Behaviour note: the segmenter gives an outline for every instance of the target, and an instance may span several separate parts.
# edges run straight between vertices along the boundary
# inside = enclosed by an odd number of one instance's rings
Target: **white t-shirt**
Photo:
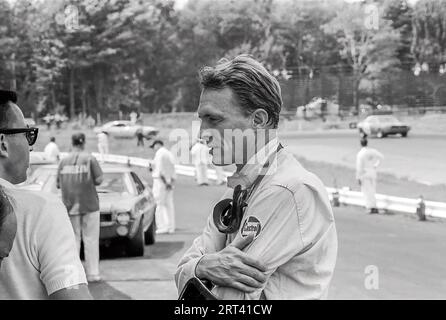
[[[201,143],[197,143],[191,148],[192,162],[195,165],[207,165],[211,162],[210,161],[209,147]]]
[[[41,300],[46,299],[56,291],[81,284],[87,284],[85,273],[77,251],[74,234],[65,206],[55,195],[17,189],[7,181],[0,179],[0,184],[4,186],[12,200],[17,220],[17,233],[10,255],[2,261],[0,272],[0,300],[16,299],[21,300]]]
[[[153,178],[159,178],[163,176],[169,184],[173,179],[176,179],[175,166],[175,159],[172,153],[164,147],[161,147],[156,153],[153,162],[154,169],[152,175]]]
[[[384,157],[380,152],[375,149],[368,147],[364,147],[357,153],[356,164],[356,178],[359,179],[366,179],[364,178],[376,179],[377,175],[377,168]]]
[[[98,144],[104,146],[108,145],[108,138],[107,134],[100,132],[97,136],[98,140]]]
[[[53,161],[57,161],[60,154],[59,148],[58,147],[56,143],[52,142],[48,143],[44,150],[45,157],[49,160]]]

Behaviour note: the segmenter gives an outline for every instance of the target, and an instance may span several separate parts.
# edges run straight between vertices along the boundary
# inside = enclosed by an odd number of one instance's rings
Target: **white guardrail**
[[[413,199],[377,194],[377,205],[379,209],[395,212],[407,213],[412,214],[416,214],[418,208],[420,203],[420,199]],[[333,195],[337,191],[339,194],[339,201],[341,204],[365,207],[365,203],[364,198],[362,193],[357,191],[352,191],[347,188],[342,188],[338,189],[327,187],[327,189],[331,202],[333,199]],[[129,166],[148,167],[152,161],[148,159],[118,155],[107,154],[102,156],[101,154],[97,153],[92,153],[97,159],[105,162],[129,165]],[[446,203],[429,201],[424,201],[425,205],[425,215],[427,216],[439,218],[446,218]],[[195,176],[195,168],[191,166],[179,165],[175,165],[177,174],[191,177]],[[217,178],[215,170],[209,168],[208,173],[208,177],[213,180]],[[42,152],[34,152],[32,153],[40,158],[44,157]],[[225,172],[226,177],[233,174],[229,172]],[[62,153],[60,157],[64,157],[67,153]]]

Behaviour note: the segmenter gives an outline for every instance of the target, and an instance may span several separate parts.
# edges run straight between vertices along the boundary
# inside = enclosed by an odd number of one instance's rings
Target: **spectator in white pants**
[[[368,212],[372,214],[379,213],[376,203],[376,189],[377,169],[380,163],[384,157],[380,152],[375,149],[368,147],[368,142],[366,138],[362,138],[361,143],[362,149],[358,152],[356,160],[356,177],[360,186],[361,186],[361,190],[364,196],[366,208]]]
[[[223,169],[221,166],[217,166],[212,164],[212,166],[215,170],[216,174],[216,184],[218,185],[222,185],[226,183],[226,177]]]
[[[196,180],[199,186],[205,185],[209,185],[208,176],[209,152],[209,148],[205,145],[203,140],[198,139],[196,143],[192,146],[191,151],[192,161],[195,167],[196,171]]]
[[[75,235],[77,248],[80,251],[81,240],[83,240],[85,256],[85,269],[88,281],[93,282],[100,281],[99,262],[99,246],[100,224],[99,199],[95,186],[100,185],[103,180],[103,173],[96,159],[90,154],[84,151],[85,141],[85,134],[74,134],[72,138],[73,151],[65,158],[60,162],[57,177],[57,186],[61,189],[63,201],[68,211]]]
[[[108,135],[105,131],[101,131],[97,136],[98,140],[98,150],[101,156],[100,159],[101,162],[104,162],[104,155],[109,154],[109,148]]]
[[[51,137],[50,140],[50,141],[46,146],[44,150],[44,152],[46,159],[52,161],[52,162],[56,162],[60,160],[60,152],[58,146],[57,146],[55,137]]]
[[[157,206],[155,216],[158,234],[163,233],[173,233],[175,230],[175,212],[173,198],[173,185],[176,179],[175,166],[175,160],[173,154],[165,148],[163,142],[160,140],[156,140],[149,146],[155,150],[155,156],[153,162],[153,170],[152,174],[153,180],[153,187],[152,189],[155,200]]]

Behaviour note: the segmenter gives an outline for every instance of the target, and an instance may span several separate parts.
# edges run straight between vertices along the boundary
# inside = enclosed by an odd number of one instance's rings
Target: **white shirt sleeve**
[[[171,152],[166,149],[161,149],[157,151],[154,160],[154,165],[153,178],[160,178],[162,175],[166,179],[167,183],[171,183],[172,179],[176,179],[175,166],[175,158]]]
[[[78,254],[76,246],[74,233],[65,207],[59,199],[55,198],[46,203],[40,214],[40,218],[34,227],[35,233],[35,244],[41,280],[46,287],[48,295],[60,290],[77,285],[83,284],[87,284],[85,273]]]
[[[376,160],[378,163],[384,159],[384,157],[382,153],[375,149],[373,149],[373,154],[376,159]]]
[[[160,178],[160,173],[161,161],[161,157],[160,150],[158,150],[155,155],[153,161],[153,175],[152,173],[153,178]]]

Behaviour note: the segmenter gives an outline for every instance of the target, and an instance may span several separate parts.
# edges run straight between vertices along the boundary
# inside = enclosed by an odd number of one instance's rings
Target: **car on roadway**
[[[112,121],[105,124],[99,127],[94,128],[94,133],[106,132],[109,136],[117,138],[134,138],[139,130],[142,130],[143,135],[148,139],[155,137],[160,131],[154,127],[148,126],[144,126],[136,124],[130,121],[120,120]]]
[[[365,134],[375,136],[378,138],[383,138],[389,135],[394,135],[399,134],[403,137],[407,137],[408,133],[411,129],[410,126],[398,120],[395,116],[391,115],[371,115],[366,118],[357,125],[360,134]]]
[[[155,243],[156,226],[155,215],[156,206],[151,189],[147,186],[145,186],[137,174],[127,167],[114,165],[103,165],[102,168],[104,175],[102,184],[96,187],[98,193],[100,206],[100,243],[109,247],[115,243],[125,244],[126,253],[130,256],[144,256],[144,245],[150,245]],[[20,187],[23,189],[53,193],[61,197],[61,191],[57,187],[57,165],[54,164],[50,165],[43,165],[36,168],[26,184]]]

